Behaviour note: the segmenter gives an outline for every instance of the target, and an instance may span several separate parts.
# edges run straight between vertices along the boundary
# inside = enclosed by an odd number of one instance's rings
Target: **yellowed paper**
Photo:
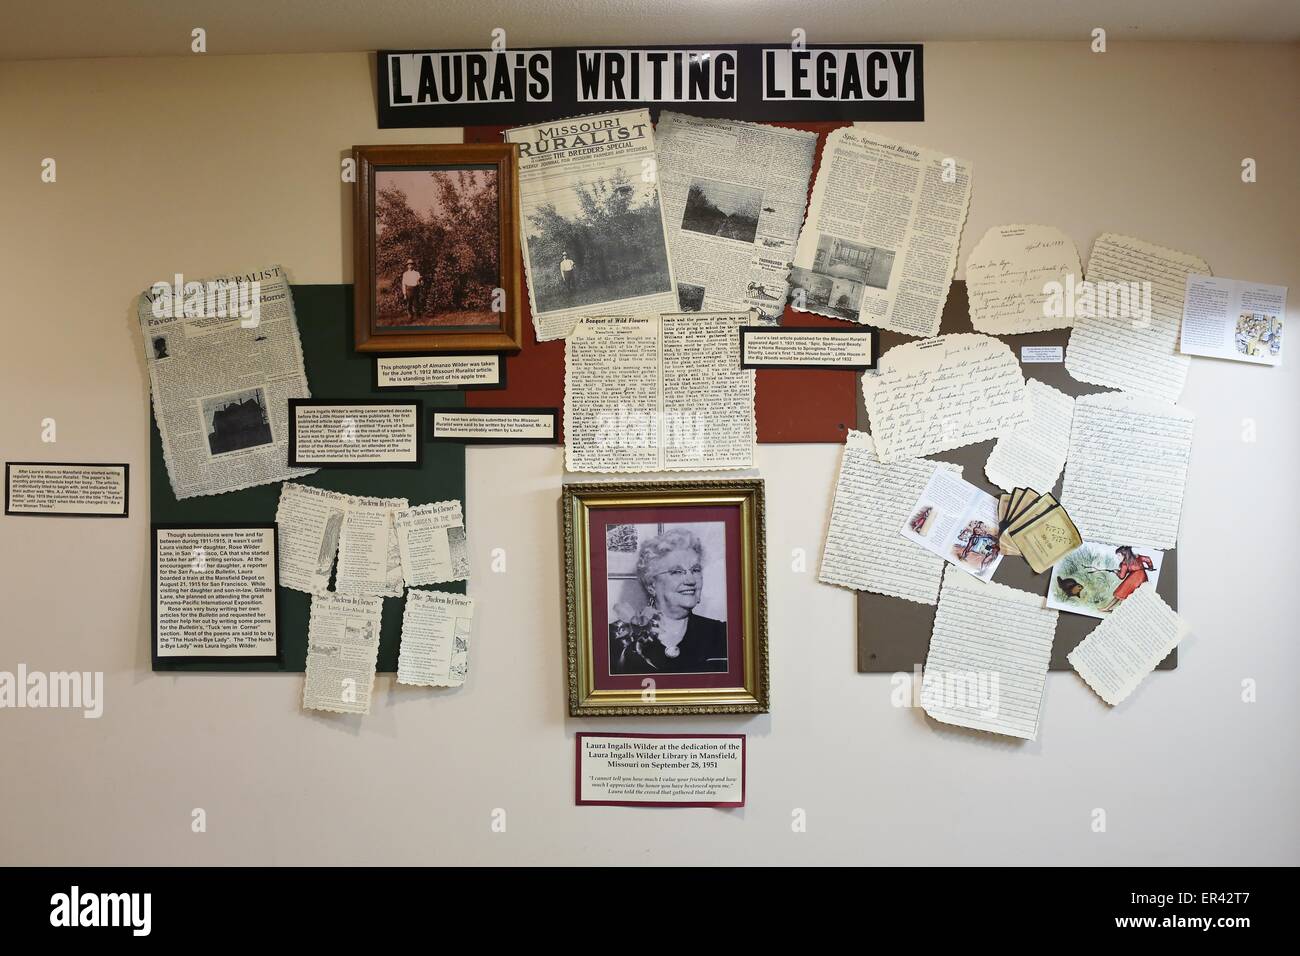
[[[947,153],[901,142],[857,126],[831,131],[823,149],[806,220],[799,235],[790,278],[791,304],[796,309],[916,336],[936,336],[955,266],[971,193],[971,164]]]
[[[1082,538],[1067,512],[1058,505],[1050,508],[1017,530],[1013,529],[1010,535],[1017,548],[1036,574],[1044,572],[1053,566],[1057,560],[1082,544]]]
[[[883,462],[928,455],[997,437],[1027,421],[1024,380],[1020,366],[1009,347],[993,337],[970,333],[959,333],[897,346],[883,355],[878,370],[863,373],[862,386],[877,453]]]
[[[1003,531],[1006,526],[1006,520],[1009,510],[1012,494],[1008,492],[999,495],[998,518],[999,531]],[[999,540],[999,549],[1004,556],[1018,556],[1019,552],[1015,547],[1009,536],[1000,533]]]
[[[753,324],[755,312],[665,313],[661,315],[593,316],[581,318],[565,343],[565,429],[566,467],[573,472],[637,472],[667,470],[717,470],[752,466],[755,440],[754,395],[755,371],[740,367],[740,327]]]
[[[1042,596],[974,578],[950,569],[945,572],[923,676],[920,702],[928,715],[945,723],[1026,739],[1036,739],[1043,692],[1058,616],[1056,611],[1044,608]]]
[[[1036,379],[1031,378],[1026,381],[1026,421],[998,439],[986,462],[985,474],[993,484],[1007,491],[1022,486],[1051,490],[1055,486],[1066,461],[1074,407],[1074,398]]]
[[[1182,393],[1190,358],[1177,352],[1188,274],[1210,274],[1209,264],[1198,257],[1123,235],[1104,234],[1095,241],[1088,261],[1087,284],[1063,303],[1067,310],[1077,313],[1065,356],[1066,371],[1080,381],[1175,401]]]
[[[1050,494],[1040,495],[1032,489],[1027,489],[1026,498],[1030,495],[1034,496],[1030,503],[1024,506],[1020,512],[1013,517],[1007,529],[1007,533],[1014,533],[1025,528],[1031,522],[1051,508],[1056,506],[1060,503]]]
[[[1069,663],[1103,700],[1114,707],[1126,699],[1136,688],[1179,643],[1187,633],[1186,623],[1162,599],[1153,585],[1137,589],[1112,612],[1066,657]]]
[[[1073,325],[1072,316],[1052,313],[1044,308],[1050,282],[1064,287],[1069,280],[1076,284],[1083,278],[1080,258],[1072,240],[1057,228],[1039,225],[1003,225],[989,229],[973,250],[966,263],[966,280],[972,326],[979,332],[996,335],[1017,334],[1063,328]]]

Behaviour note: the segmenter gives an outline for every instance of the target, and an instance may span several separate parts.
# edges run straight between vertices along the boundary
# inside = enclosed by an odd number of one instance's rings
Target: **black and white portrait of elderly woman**
[[[727,623],[698,613],[705,589],[706,567],[715,574],[723,573],[720,554],[717,567],[708,563],[701,539],[690,528],[672,526],[642,541],[636,552],[635,583],[628,581],[629,590],[640,590],[636,600],[616,602],[609,630],[610,651],[609,668],[613,675],[716,673],[727,671]],[[725,576],[716,597],[725,601]]]

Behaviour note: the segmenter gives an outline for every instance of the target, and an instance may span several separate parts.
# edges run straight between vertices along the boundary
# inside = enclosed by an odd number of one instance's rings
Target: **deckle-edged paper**
[[[1201,258],[1130,237],[1107,233],[1096,238],[1089,258],[1085,285],[1065,304],[1075,311],[1075,321],[1066,349],[1065,368],[1076,380],[1175,401],[1182,393],[1190,359],[1177,351],[1188,274],[1210,274],[1209,265]]]
[[[1061,500],[1085,540],[1115,541],[1166,549],[1175,547],[1194,430],[1194,415],[1171,402],[1130,393],[1102,393],[1076,398]]]
[[[407,506],[407,499],[356,496],[286,481],[282,486],[276,517],[280,539],[280,585],[311,594],[326,594],[336,555],[340,558],[335,588],[348,593],[400,596],[402,581],[401,562],[396,533],[391,524],[391,513]],[[341,542],[347,538],[346,556]]]
[[[467,674],[468,645],[471,629],[474,602],[470,597],[442,592],[413,589],[407,591],[401,631],[397,679],[399,683],[427,686],[461,686]]]
[[[1069,283],[1077,284],[1082,278],[1080,258],[1072,240],[1058,229],[1049,226],[1016,224],[996,226],[986,232],[968,258],[965,270],[971,320],[976,331],[994,335],[1019,334],[1070,327],[1074,320],[1066,311],[1045,308],[1051,283],[1061,290]]]
[[[648,110],[640,109],[559,120],[507,130],[505,140],[519,145],[519,182],[521,243],[535,330],[539,342],[566,337],[582,316],[617,313],[666,312],[678,309],[655,165],[655,138]]]
[[[738,329],[753,320],[750,312],[585,317],[565,343],[565,440],[567,469],[576,472],[627,472],[743,468],[752,466],[755,437],[754,371],[740,367]]]
[[[994,337],[971,333],[958,333],[900,345],[883,354],[877,370],[863,372],[862,389],[878,456],[887,463],[906,457],[919,457],[996,437],[1027,421],[1024,378],[1019,364],[1009,347]]]
[[[985,473],[990,482],[1007,492],[1019,486],[1049,491],[1054,488],[1065,464],[1069,446],[1075,398],[1031,377],[1026,382],[1026,408],[1027,420],[998,438],[986,462]]]
[[[160,434],[164,460],[174,495],[178,500],[233,491],[311,474],[316,468],[289,468],[287,399],[310,397],[290,287],[282,267],[274,265],[264,269],[195,282],[159,283],[139,296],[137,311],[150,378],[154,418]]]
[[[1178,644],[1187,632],[1186,623],[1162,599],[1154,587],[1140,587],[1067,655],[1067,660],[1088,685],[1107,703],[1114,706],[1126,699],[1136,688]]]
[[[937,470],[961,475],[960,465],[919,459],[906,459],[888,464],[881,463],[874,452],[870,434],[850,429],[844,446],[819,577],[822,582],[933,605],[937,600],[944,563],[942,558],[926,551],[903,539],[898,532],[913,503]]]
[[[343,713],[369,714],[377,666],[383,598],[375,596],[331,594],[312,596],[309,620],[308,646],[302,708]]]
[[[408,587],[462,580],[469,575],[462,506],[459,499],[428,503],[393,513],[393,523],[397,538],[403,579]]]
[[[1179,349],[1184,354],[1228,359],[1258,364],[1277,365],[1281,363],[1282,337],[1286,314],[1287,287],[1199,275],[1188,275]]]
[[[945,572],[922,681],[921,704],[927,714],[941,722],[1031,740],[1037,739],[1040,710],[1058,616],[1057,611],[1043,608],[1041,596],[991,582],[987,583],[949,571]]]
[[[943,308],[954,272],[971,193],[971,165],[946,153],[893,140],[855,126],[832,131],[826,141],[807,216],[799,237],[790,278],[793,308],[915,336],[930,337],[938,333]]]
[[[393,520],[394,513],[409,508],[409,501],[405,498],[354,498],[345,514],[339,541],[338,566],[334,588],[340,593],[395,597],[403,595],[404,585],[399,543]]]
[[[694,117],[664,110],[655,129],[659,179],[680,311],[757,310],[763,322],[779,322],[787,297],[790,266],[806,206],[809,182],[818,138],[816,133],[740,121]]]

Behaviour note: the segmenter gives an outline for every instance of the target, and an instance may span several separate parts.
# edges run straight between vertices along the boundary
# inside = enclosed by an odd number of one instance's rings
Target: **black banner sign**
[[[648,107],[655,117],[664,106],[697,116],[760,121],[879,121],[918,122],[924,120],[923,48],[921,44],[821,45],[798,49],[785,45],[712,45],[627,47],[599,47],[504,50],[429,50],[377,52],[379,128],[524,125],[580,115]]]

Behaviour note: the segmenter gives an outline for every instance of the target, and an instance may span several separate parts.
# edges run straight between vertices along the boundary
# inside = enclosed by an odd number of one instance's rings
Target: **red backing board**
[[[846,430],[855,425],[858,373],[850,370],[763,369],[756,372],[756,410],[757,440],[761,443],[843,443]],[[518,354],[506,358],[507,388],[465,392],[467,407],[563,407],[564,344],[562,340],[540,343],[536,339],[530,310],[526,299],[523,303],[524,346]],[[841,327],[846,323],[792,310],[787,306],[782,323],[789,326]],[[815,178],[826,136],[832,130],[850,124],[838,122],[800,124],[778,123],[772,125],[818,132],[819,142],[813,172]],[[506,126],[465,127],[465,143],[500,142]]]

